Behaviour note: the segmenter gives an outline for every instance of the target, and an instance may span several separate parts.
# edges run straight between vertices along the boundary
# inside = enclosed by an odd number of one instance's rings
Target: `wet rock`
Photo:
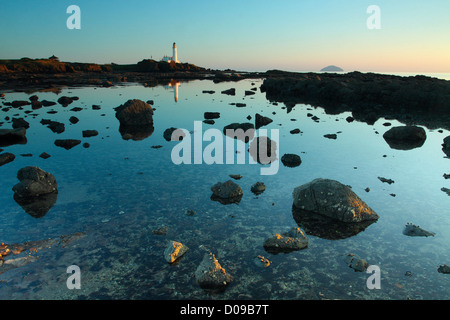
[[[14,193],[14,199],[16,203],[20,205],[24,211],[34,218],[40,218],[44,217],[55,204],[57,200],[57,192],[53,192],[51,193],[45,194],[35,197],[21,197]]]
[[[264,183],[262,182],[256,182],[255,184],[251,186],[251,190],[255,195],[259,195],[263,193],[266,189],[266,187]]]
[[[444,193],[448,193],[446,194],[450,196],[450,189],[444,187],[440,189],[442,190],[440,191],[446,192]]]
[[[346,263],[350,268],[354,269],[355,272],[365,272],[369,266],[369,264],[366,260],[362,259],[356,255],[354,254],[347,254],[344,256],[344,260]]]
[[[25,144],[27,143],[26,134],[26,129],[22,127],[21,128],[11,129],[0,129],[0,147],[11,146],[9,145],[20,144]]]
[[[449,179],[450,178],[450,174],[446,174],[444,173],[443,175],[444,179]]]
[[[73,139],[56,139],[54,143],[56,146],[61,147],[67,150],[71,149],[81,143],[81,140]]]
[[[74,100],[78,100],[79,99],[74,99],[74,97],[63,96],[61,97],[56,101],[64,107],[66,107],[71,104]]]
[[[265,136],[260,136],[262,137],[258,137],[251,142],[248,150],[250,155],[253,159],[255,161],[260,164],[266,165],[271,163],[277,160],[277,152],[278,148],[276,142]]]
[[[212,90],[203,90],[202,93],[209,94],[213,94],[216,92]]]
[[[44,152],[42,153],[41,153],[39,157],[44,158],[42,159],[47,159],[51,157],[51,155],[45,152]]]
[[[168,227],[167,226],[164,226],[160,227],[154,230],[152,230],[152,234],[155,235],[166,235],[168,230]]]
[[[394,127],[387,131],[387,132],[382,136],[392,149],[403,150],[409,150],[421,147],[424,143],[426,139],[426,133],[424,129],[420,127],[414,126],[400,126],[398,127]]]
[[[84,109],[80,107],[75,107],[71,109],[70,110],[70,111],[77,112],[81,111]]]
[[[17,177],[20,182],[14,186],[12,190],[13,190],[16,196],[20,198],[24,198],[28,199],[51,193],[57,193],[57,185],[55,177],[51,174],[37,167],[33,166],[29,166],[18,170]]]
[[[57,121],[53,121],[48,119],[43,119],[39,122],[44,125],[45,125],[54,132],[59,134],[65,131],[65,124]]]
[[[235,103],[235,106],[239,108],[246,107],[246,104],[244,103]]]
[[[206,119],[202,121],[204,122],[203,123],[212,125],[215,124],[215,121],[211,119]]]
[[[443,148],[442,147],[443,152],[448,156],[446,157],[450,157],[450,136],[446,136],[448,137],[444,138],[442,146]]]
[[[2,166],[15,160],[15,155],[11,153],[3,153],[1,154],[0,155],[0,166]]]
[[[82,136],[85,137],[91,137],[96,136],[98,135],[98,131],[96,130],[83,130],[82,132]]]
[[[30,125],[29,124],[27,121],[22,118],[12,118],[12,127],[15,129],[19,128],[23,128],[28,129]]]
[[[188,250],[189,248],[181,243],[179,242],[173,241],[169,241],[169,242],[164,252],[164,257],[167,262],[172,264],[173,263],[178,259],[182,257]]]
[[[245,90],[244,94],[246,95],[244,96],[253,95],[256,93],[253,91],[249,90]]]
[[[231,123],[223,128],[223,133],[227,136],[231,138],[240,140],[246,143],[250,141],[254,138],[255,128],[253,124],[251,123]]]
[[[211,187],[212,194],[211,199],[215,201],[218,201],[223,204],[239,203],[243,195],[243,191],[242,188],[231,180],[229,180],[224,183],[219,182]]]
[[[409,223],[407,223],[404,228],[403,233],[405,235],[414,237],[417,236],[424,237],[433,236],[436,234],[435,233],[427,231],[416,225]]]
[[[335,134],[325,134],[324,137],[330,139],[335,139],[333,140],[337,139],[337,135]]]
[[[18,108],[26,105],[30,105],[31,103],[32,102],[26,101],[16,100],[12,102],[11,105],[14,108]]]
[[[300,129],[297,128],[292,130],[289,132],[292,134],[298,134],[302,133]]]
[[[334,180],[318,178],[294,189],[293,193],[294,207],[314,214],[318,214],[347,223],[355,223],[373,220],[377,220],[379,216],[347,186],[339,182]]]
[[[266,251],[273,254],[283,253],[287,253],[300,250],[307,248],[308,244],[308,240],[306,236],[303,231],[299,228],[294,228],[282,234],[277,234],[265,240],[263,246]]]
[[[176,128],[172,127],[167,129],[166,129],[163,134],[164,139],[167,141],[172,141],[172,136],[175,131],[174,141],[182,141],[185,136],[185,132],[184,134],[183,130]]]
[[[79,122],[79,119],[77,117],[73,116],[72,115],[69,119],[69,121],[73,124],[75,124]]]
[[[39,99],[37,95],[33,95],[29,97],[29,100],[32,102],[40,100]]]
[[[151,106],[143,101],[136,99],[132,99],[134,100],[129,100],[124,104],[116,108],[116,117],[119,121],[122,126],[153,126],[153,110]]]
[[[438,267],[438,272],[441,273],[446,274],[450,274],[450,267],[445,264]]]
[[[235,88],[231,88],[226,90],[225,90],[220,93],[230,95],[234,96],[236,93],[236,92]]]
[[[195,277],[199,285],[202,289],[209,290],[216,292],[220,292],[226,289],[228,285],[233,279],[233,277],[227,273],[225,269],[221,266],[219,262],[216,258],[214,254],[210,253],[204,255],[203,259],[198,267],[195,272]]]
[[[42,100],[41,103],[44,107],[47,107],[51,106],[56,105],[56,102],[44,100]]]
[[[254,259],[255,265],[259,266],[257,267],[262,267],[266,268],[270,266],[272,262],[267,258],[263,256],[259,255]]]
[[[101,108],[101,106],[99,105],[92,105],[92,110],[100,110]]]
[[[263,116],[258,113],[256,113],[255,118],[255,125],[256,129],[258,129],[263,126],[265,126],[273,122],[273,121],[271,118]]]
[[[301,160],[300,156],[299,156],[295,154],[284,154],[281,159],[282,162],[284,166],[289,167],[296,167],[300,165],[302,161]]]
[[[237,180],[239,180],[243,177],[239,174],[230,174],[229,176],[234,179]]]
[[[391,179],[387,179],[383,177],[378,177],[378,178],[381,182],[391,184],[395,183],[395,181]]]
[[[216,119],[220,118],[220,113],[218,112],[205,112],[204,114],[204,118],[207,119]]]

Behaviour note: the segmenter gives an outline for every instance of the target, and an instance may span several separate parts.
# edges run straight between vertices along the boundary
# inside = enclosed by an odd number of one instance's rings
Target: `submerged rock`
[[[277,234],[265,240],[263,246],[266,251],[273,254],[284,253],[288,253],[293,251],[297,251],[306,248],[308,245],[308,240],[306,236],[303,231],[299,228],[293,228],[290,230],[282,234]]]
[[[355,272],[365,272],[369,266],[368,262],[365,260],[358,257],[357,255],[353,254],[346,254],[344,258],[344,260],[350,268],[354,269]]]
[[[224,183],[219,182],[211,187],[212,194],[211,199],[215,201],[218,201],[223,204],[239,203],[243,195],[243,191],[242,188],[231,180],[229,180]]]
[[[308,183],[294,189],[293,195],[294,203],[294,207],[315,214],[319,214],[347,223],[357,223],[365,221],[377,220],[379,216],[347,186],[335,180],[325,179],[318,178]]]
[[[450,136],[446,136],[448,137],[444,138],[442,146],[443,148],[442,147],[443,152],[448,156],[446,157],[450,157]]]
[[[448,193],[446,194],[450,196],[450,189],[444,187],[440,189],[442,190],[440,191],[446,192],[444,193]]]
[[[174,241],[170,241],[166,247],[165,251],[164,252],[164,257],[167,262],[172,264],[173,263],[187,252],[189,248],[181,243],[179,242]]]
[[[220,292],[226,289],[227,285],[233,280],[233,277],[227,273],[225,269],[221,266],[219,262],[216,258],[214,254],[210,253],[204,255],[203,259],[198,267],[195,272],[195,277],[199,285],[202,289]]]
[[[424,237],[433,236],[436,234],[435,233],[427,231],[416,225],[409,223],[407,223],[403,231],[403,234],[409,236],[419,236]]]
[[[264,183],[262,182],[258,182],[253,185],[252,184],[251,190],[255,195],[259,195],[263,193],[266,189],[266,187]]]
[[[445,264],[438,267],[438,272],[441,273],[446,274],[450,274],[450,267]]]
[[[76,146],[81,143],[81,140],[73,139],[56,139],[54,143],[56,146],[61,147],[67,150],[68,150]]]
[[[421,147],[424,143],[426,139],[426,133],[424,129],[420,127],[414,126],[400,126],[398,127],[394,127],[387,131],[387,132],[382,136],[392,149],[405,150],[409,150]]]

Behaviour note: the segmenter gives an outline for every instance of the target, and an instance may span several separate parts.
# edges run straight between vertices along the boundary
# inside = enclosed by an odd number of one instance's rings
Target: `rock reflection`
[[[24,211],[30,215],[35,218],[41,218],[45,216],[48,212],[55,204],[57,200],[57,192],[41,195],[38,197],[33,197],[29,198],[21,197],[14,193],[14,200],[22,207]]]
[[[293,206],[292,211],[294,219],[300,228],[304,230],[306,234],[329,240],[338,240],[352,237],[363,231],[370,225],[375,222],[375,220],[356,223],[346,223],[320,215],[299,209]]]
[[[134,126],[121,125],[120,124],[119,131],[121,135],[124,140],[131,140],[138,141],[143,140],[149,137],[153,134],[154,130],[154,126],[153,125],[141,126]]]

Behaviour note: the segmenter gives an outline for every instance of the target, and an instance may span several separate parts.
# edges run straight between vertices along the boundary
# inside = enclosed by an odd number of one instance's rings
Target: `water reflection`
[[[37,197],[26,198],[18,196],[14,193],[14,199],[16,203],[20,205],[26,213],[35,218],[40,218],[44,217],[55,204],[57,200],[57,192],[41,195]]]

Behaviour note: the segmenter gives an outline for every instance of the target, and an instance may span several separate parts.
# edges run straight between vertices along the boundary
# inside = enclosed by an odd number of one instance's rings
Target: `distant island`
[[[320,70],[322,72],[342,72],[345,71],[341,68],[337,66],[331,65],[329,66],[328,66]]]

